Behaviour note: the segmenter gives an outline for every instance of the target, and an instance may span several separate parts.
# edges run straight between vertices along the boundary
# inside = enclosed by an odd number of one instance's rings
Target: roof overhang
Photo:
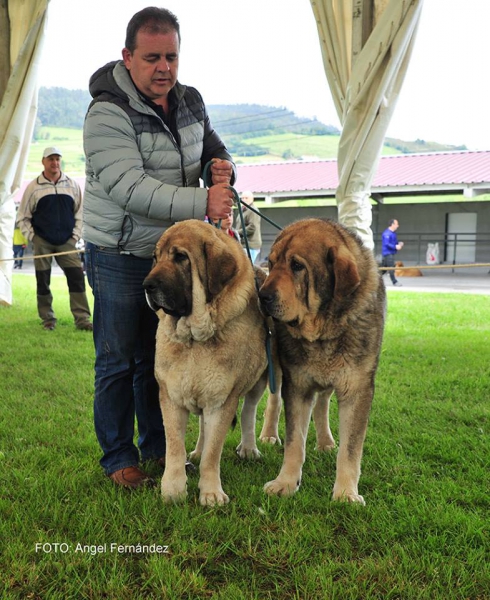
[[[418,186],[401,186],[372,187],[370,196],[373,200],[379,203],[383,203],[384,198],[412,196],[450,195],[461,194],[466,198],[473,198],[483,194],[490,194],[490,188],[487,182],[483,184],[466,185],[456,184],[430,185]],[[293,190],[269,192],[256,191],[255,195],[257,199],[263,199],[268,205],[285,201],[301,199],[328,198],[335,197],[336,193],[336,189],[321,189],[319,190]]]

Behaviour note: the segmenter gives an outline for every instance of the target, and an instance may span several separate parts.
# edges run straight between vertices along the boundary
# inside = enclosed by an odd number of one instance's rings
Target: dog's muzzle
[[[261,305],[265,313],[270,316],[274,316],[274,305],[276,297],[275,292],[269,292],[265,290],[259,290],[259,297]]]
[[[167,314],[179,318],[183,316],[187,316],[187,311],[184,306],[178,306],[176,301],[164,293],[164,292],[160,284],[154,279],[144,279],[143,285],[147,302],[150,308],[155,312],[161,309]]]

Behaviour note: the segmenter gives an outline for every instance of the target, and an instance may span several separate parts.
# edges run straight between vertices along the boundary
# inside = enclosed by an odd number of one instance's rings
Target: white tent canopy
[[[338,158],[339,180],[337,199],[340,222],[356,230],[368,247],[374,248],[371,226],[370,186],[377,166],[387,128],[395,107],[409,60],[421,11],[423,0],[310,0],[316,20],[327,78],[342,126]],[[42,50],[49,0],[5,0],[0,7],[0,304],[12,304],[12,261],[12,242],[15,213],[13,196],[21,184],[37,112],[37,74]]]
[[[48,0],[9,0],[1,9],[0,71],[2,75],[0,82],[0,280],[0,303],[8,305],[12,303],[11,279],[13,262],[4,260],[12,257],[12,243],[15,215],[13,196],[20,187],[27,159],[37,112],[37,74],[42,48],[47,12]]]
[[[370,188],[378,163],[387,129],[399,95],[410,57],[422,7],[423,0],[310,0],[317,23],[325,70],[338,115],[342,125],[338,156],[339,184],[336,195],[340,222],[354,229],[369,248],[374,249],[370,196]]]

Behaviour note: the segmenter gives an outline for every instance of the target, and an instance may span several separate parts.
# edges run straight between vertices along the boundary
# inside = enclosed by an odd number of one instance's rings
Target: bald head
[[[251,205],[253,203],[254,199],[254,197],[251,191],[243,191],[241,195],[241,200],[247,204],[247,205]]]

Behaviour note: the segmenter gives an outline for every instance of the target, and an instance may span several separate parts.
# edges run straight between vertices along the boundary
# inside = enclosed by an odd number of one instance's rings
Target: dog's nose
[[[154,292],[157,288],[157,283],[154,279],[150,278],[146,278],[143,282],[143,288],[149,293],[150,293]]]
[[[259,296],[261,303],[265,306],[271,305],[274,302],[275,294],[274,292],[270,292],[266,290],[260,290],[259,292]]]

